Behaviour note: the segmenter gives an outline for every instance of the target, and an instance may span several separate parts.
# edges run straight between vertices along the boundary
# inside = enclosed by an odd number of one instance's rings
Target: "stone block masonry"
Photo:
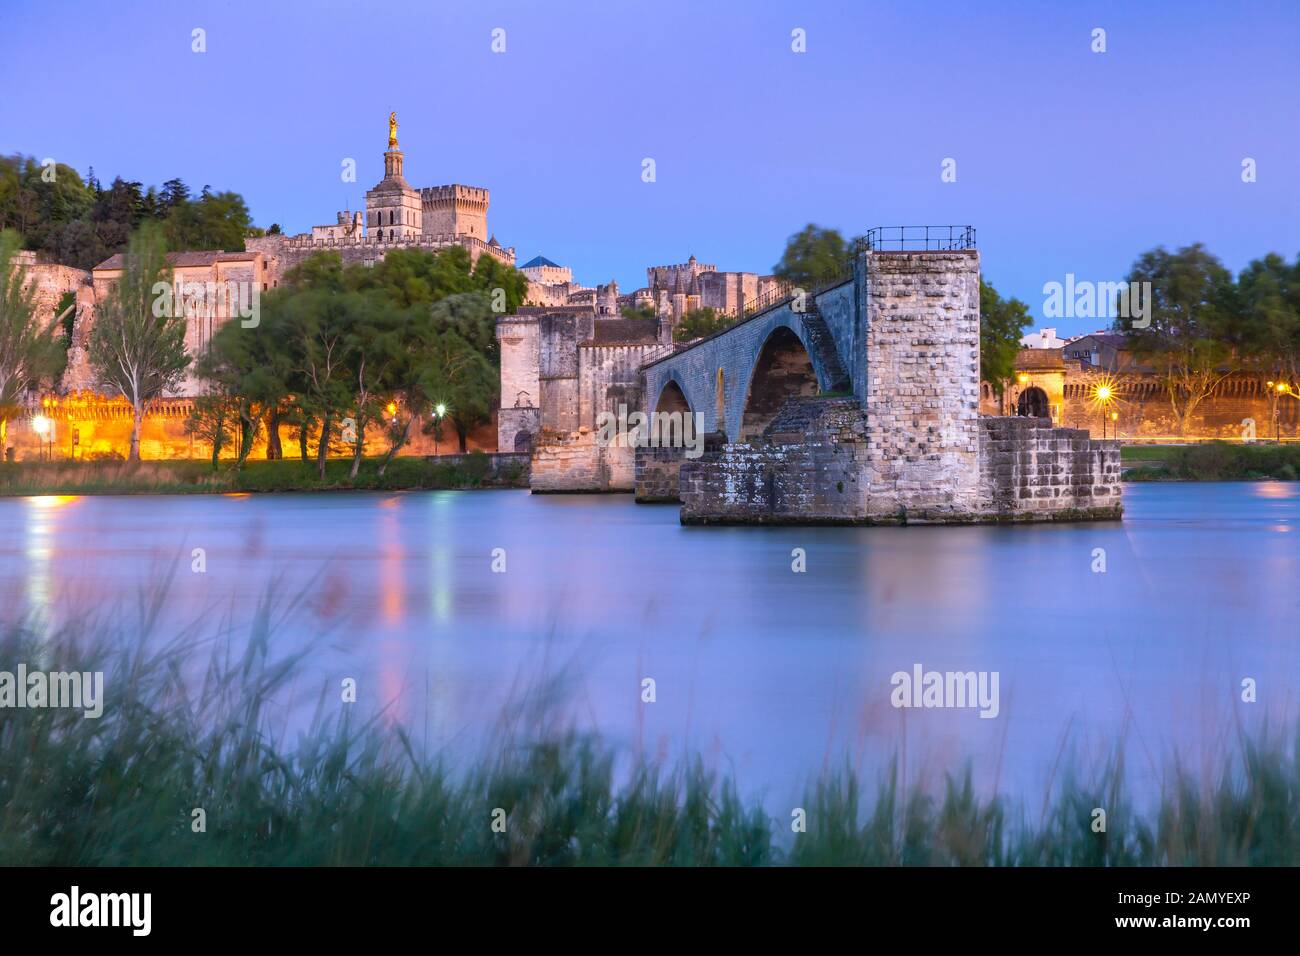
[[[679,482],[682,524],[937,524],[1120,519],[1122,515],[1118,443],[1093,440],[1082,430],[1052,428],[1048,419],[982,417],[977,424],[977,492],[966,509],[933,508],[924,494],[913,500],[899,497],[896,511],[882,511],[868,484],[872,464],[868,417],[851,399],[800,398],[789,400],[762,437],[746,443],[714,444],[699,460],[681,462]],[[638,500],[656,486],[648,478],[642,487],[640,451],[638,455]]]
[[[980,463],[981,499],[986,521],[1118,519],[1122,516],[1119,443],[1115,441],[1093,440],[1084,429],[1053,428],[1049,419],[1022,417],[985,417],[980,420]]]
[[[613,445],[603,446],[598,443],[595,432],[584,426],[577,431],[565,434],[543,431],[532,453],[530,483],[533,493],[581,493],[632,492],[635,485],[634,448]]]
[[[687,460],[685,447],[655,447],[643,446],[635,449],[635,494],[637,503],[679,503],[680,470],[683,463]],[[706,446],[721,444],[726,438],[719,433],[706,437]]]
[[[974,251],[955,252],[871,253],[867,262],[867,299],[865,340],[867,440],[869,455],[866,474],[869,514],[885,518],[903,511],[940,520],[948,513],[959,515],[979,510],[978,432],[979,370],[979,257]]]
[[[1082,430],[1053,428],[1049,419],[979,417],[979,257],[974,251],[864,252],[854,273],[854,308],[839,309],[836,322],[827,324],[854,382],[853,395],[829,394],[823,381],[818,395],[776,384],[761,398],[780,407],[760,433],[708,447],[702,457],[679,465],[680,520],[686,524],[921,524],[1117,519],[1122,515],[1119,452],[1115,442],[1092,441]],[[690,351],[658,364],[654,375],[686,380],[683,391],[702,405],[704,383],[691,382]],[[646,458],[639,489],[661,497],[666,468]],[[705,342],[711,360],[693,359],[706,368],[736,353],[727,343],[730,331]],[[742,406],[749,415],[764,366],[761,355],[753,370],[734,368],[735,379],[753,382]]]
[[[761,436],[744,443],[729,443],[707,446],[702,458],[682,461],[680,468],[681,523],[685,524],[834,524],[861,523],[867,519],[866,497],[863,479],[868,451],[865,416],[852,398],[797,397],[789,400]]]

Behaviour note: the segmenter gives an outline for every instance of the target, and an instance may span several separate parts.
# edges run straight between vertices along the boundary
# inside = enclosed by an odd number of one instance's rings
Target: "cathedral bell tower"
[[[398,146],[397,131],[398,125],[395,112],[389,116],[388,148],[384,154],[384,179],[366,194],[366,223],[369,237],[385,241],[395,241],[417,237],[423,232],[423,206],[420,194],[409,185],[403,176],[403,154]]]

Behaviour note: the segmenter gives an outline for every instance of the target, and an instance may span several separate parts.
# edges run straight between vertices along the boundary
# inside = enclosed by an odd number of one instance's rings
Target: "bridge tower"
[[[858,268],[866,273],[858,286],[864,320],[862,354],[856,363],[865,379],[859,386],[866,417],[868,451],[865,490],[869,513],[882,517],[903,511],[942,512],[973,510],[979,496],[979,254],[973,249],[938,251],[866,251],[860,254]]]

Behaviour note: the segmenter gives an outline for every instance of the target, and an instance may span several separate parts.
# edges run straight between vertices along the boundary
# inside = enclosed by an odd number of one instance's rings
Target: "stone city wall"
[[[633,448],[614,445],[605,447],[598,443],[594,431],[585,426],[568,434],[543,431],[532,454],[530,484],[534,493],[632,492],[635,487],[635,457]]]

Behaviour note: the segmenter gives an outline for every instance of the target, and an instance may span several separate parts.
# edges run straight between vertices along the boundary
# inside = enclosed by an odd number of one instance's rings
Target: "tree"
[[[1233,321],[1234,291],[1231,273],[1199,243],[1169,253],[1162,246],[1142,254],[1129,272],[1127,282],[1151,283],[1149,314],[1140,321],[1132,317],[1119,317],[1114,326],[1126,334],[1135,358],[1151,366],[1166,390],[1180,435],[1185,434],[1196,409],[1235,368],[1249,336],[1243,323]]]
[[[489,302],[497,314],[513,314],[523,303],[527,295],[528,279],[523,273],[487,254],[480,254],[474,267],[473,276],[475,287],[489,296]]]
[[[274,321],[284,321],[285,345],[289,352],[289,383],[303,412],[320,423],[317,454],[318,475],[323,478],[334,426],[338,424],[352,397],[348,359],[349,320],[352,313],[358,306],[359,294],[333,291],[326,288],[301,288],[288,295],[263,303],[263,317],[274,308],[283,312]]]
[[[41,329],[36,317],[35,292],[28,284],[23,270],[13,258],[22,241],[16,232],[7,230],[0,234],[0,461],[7,450],[7,422],[19,412],[19,401],[23,394],[38,386],[43,377],[55,375],[61,350],[50,328]]]
[[[1248,264],[1238,277],[1237,294],[1243,322],[1243,362],[1269,383],[1270,417],[1276,418],[1280,401],[1289,393],[1294,399],[1300,378],[1300,254],[1293,265],[1288,265],[1284,257],[1271,253]]]
[[[774,268],[774,273],[780,278],[795,286],[810,287],[823,284],[846,274],[852,265],[853,245],[845,240],[837,230],[822,228],[810,223],[804,229],[790,237],[782,257]]]
[[[355,433],[350,478],[355,479],[364,453],[366,428],[371,420],[382,416],[381,408],[384,396],[392,392],[401,381],[408,353],[405,346],[408,335],[403,315],[379,295],[357,296],[354,311],[349,317],[345,343],[350,382]]]
[[[429,334],[421,341],[416,355],[424,370],[419,386],[431,404],[443,403],[457,433],[460,452],[465,452],[469,432],[490,420],[499,392],[499,377],[496,364],[495,314],[490,307],[488,292],[475,292],[446,297],[429,307]],[[425,431],[438,426],[431,421]]]
[[[139,443],[144,414],[150,404],[179,383],[191,361],[185,350],[186,319],[171,293],[172,279],[165,252],[165,244],[156,225],[146,224],[138,231],[125,255],[122,274],[100,305],[88,349],[89,364],[100,388],[121,394],[132,406],[133,418],[128,461],[140,461]]]
[[[649,321],[657,320],[658,314],[653,304],[648,303],[638,308],[630,306],[625,306],[620,309],[620,315],[625,318]]]
[[[683,342],[711,335],[724,330],[735,323],[736,318],[718,312],[710,306],[686,312],[674,329],[674,341]]]
[[[1024,329],[1031,321],[1027,304],[1015,298],[1004,300],[991,285],[985,283],[981,277],[980,288],[980,368],[981,380],[989,382],[999,397],[1003,394],[1006,384],[1013,375],[1015,359],[1020,349],[1020,340],[1024,334]]]
[[[245,234],[254,233],[245,202],[237,193],[206,191],[195,201],[183,181],[175,177],[158,188],[118,177],[105,189],[90,172],[84,182],[73,168],[57,164],[52,167],[41,166],[31,157],[16,156],[0,157],[0,228],[14,228],[23,235],[24,248],[41,251],[66,264],[89,270],[115,252],[123,252],[132,234],[144,221],[164,222],[171,247],[240,250]]]
[[[499,384],[496,370],[483,355],[455,331],[448,330],[439,335],[433,344],[434,363],[430,371],[428,389],[437,401],[444,403],[457,434],[460,453],[467,452],[467,434],[476,426],[489,420],[498,392]],[[440,422],[431,421],[427,430],[439,427]]]
[[[185,430],[211,446],[211,463],[213,471],[217,470],[221,453],[239,426],[239,399],[222,391],[195,397],[193,409],[185,422]]]

